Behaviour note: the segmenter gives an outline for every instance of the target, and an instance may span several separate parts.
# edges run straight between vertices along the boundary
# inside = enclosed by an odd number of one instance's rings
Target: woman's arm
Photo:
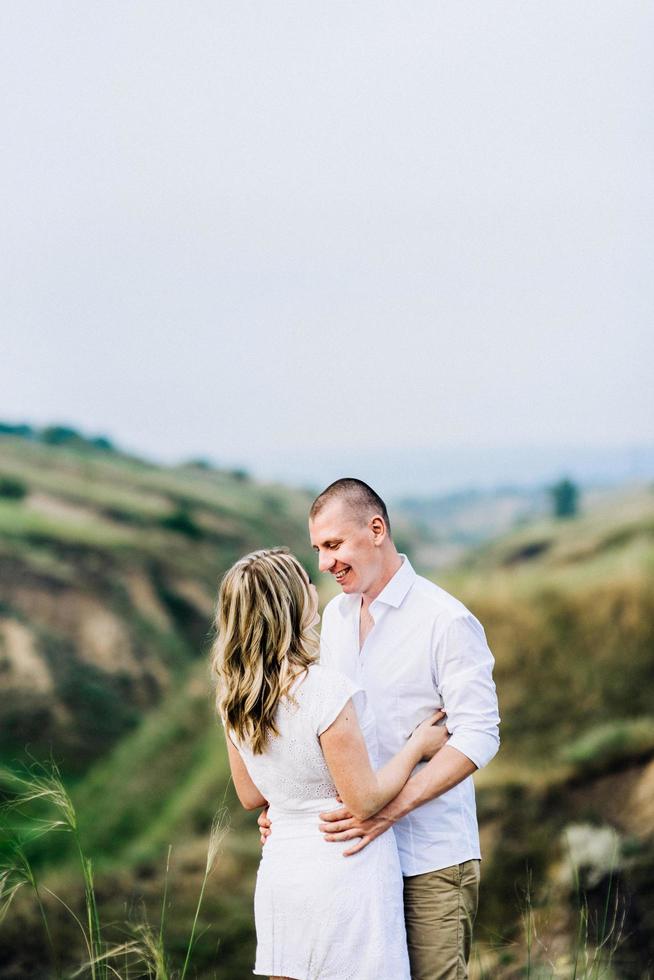
[[[263,797],[251,778],[240,754],[225,731],[230,768],[235,789],[242,806],[247,810],[253,810],[259,807],[267,805],[267,800]]]
[[[419,726],[408,740],[406,745],[378,772],[373,771],[354,707],[351,698],[330,727],[320,735],[321,746],[336,788],[343,803],[350,813],[360,819],[366,819],[384,806],[399,793],[418,762],[424,757],[430,757],[444,745],[449,737],[446,729],[434,724],[444,716],[444,712],[438,712]]]

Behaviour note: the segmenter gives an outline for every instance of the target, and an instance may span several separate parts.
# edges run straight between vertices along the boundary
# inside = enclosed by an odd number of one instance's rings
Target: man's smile
[[[347,566],[333,573],[337,581],[340,584],[350,570],[350,566]]]

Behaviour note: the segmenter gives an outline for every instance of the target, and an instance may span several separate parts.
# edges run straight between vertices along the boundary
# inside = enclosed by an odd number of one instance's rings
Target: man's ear
[[[382,543],[386,536],[387,532],[385,523],[382,517],[377,515],[370,521],[369,526],[374,536],[374,544],[377,545]]]

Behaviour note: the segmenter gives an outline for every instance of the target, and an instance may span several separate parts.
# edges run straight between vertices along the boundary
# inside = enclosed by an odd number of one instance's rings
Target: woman
[[[443,717],[442,711],[423,722],[389,763],[376,773],[375,723],[363,692],[341,673],[319,665],[316,625],[319,620],[317,592],[299,562],[285,548],[256,552],[241,559],[224,575],[219,594],[212,664],[218,680],[217,706],[225,726],[232,777],[239,798],[246,810],[268,805],[273,830],[262,852],[255,893],[257,952],[254,973],[280,980],[409,980],[402,898],[402,880],[393,833],[384,833],[355,855],[344,858],[342,852],[350,845],[324,841],[319,829],[319,812],[338,806],[338,798],[359,819],[374,814],[399,792],[419,760],[431,757],[447,741],[447,730],[434,724]]]

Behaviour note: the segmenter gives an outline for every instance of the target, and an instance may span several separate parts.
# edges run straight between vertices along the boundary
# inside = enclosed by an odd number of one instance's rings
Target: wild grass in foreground
[[[197,927],[208,879],[215,866],[220,847],[228,828],[226,809],[217,813],[211,826],[205,867],[183,964],[180,970],[172,969],[166,947],[165,928],[171,848],[168,848],[159,928],[156,932],[147,921],[125,924],[130,936],[125,942],[112,944],[105,939],[98,909],[92,863],[84,851],[80,835],[76,811],[55,763],[35,763],[20,773],[2,772],[2,782],[10,797],[0,805],[0,840],[3,846],[0,862],[0,924],[5,918],[16,895],[23,886],[28,886],[34,893],[51,959],[52,975],[58,979],[80,977],[101,980],[117,977],[126,980],[147,977],[153,980],[185,980],[190,966],[197,937]],[[84,886],[84,913],[81,917],[60,897],[38,879],[28,853],[31,842],[44,835],[58,832],[72,834]],[[80,938],[79,965],[71,971],[62,967],[62,954],[54,942],[43,898],[44,893],[60,903],[78,926]]]
[[[215,816],[211,829],[203,876],[181,966],[174,966],[166,944],[166,921],[171,845],[168,849],[158,929],[154,929],[143,915],[140,922],[126,922],[124,928],[126,939],[121,942],[110,942],[99,914],[92,864],[84,850],[75,809],[56,765],[34,764],[20,773],[0,773],[8,799],[0,805],[0,830],[3,846],[0,867],[0,923],[7,914],[17,893],[26,885],[34,895],[52,968],[48,975],[62,980],[80,977],[95,980],[135,980],[144,976],[153,980],[185,980],[191,970],[206,886],[227,830],[226,810]],[[617,892],[611,875],[602,908],[591,912],[573,863],[573,881],[576,898],[576,911],[571,930],[569,922],[565,933],[574,935],[572,947],[564,951],[544,938],[543,912],[533,894],[531,874],[520,900],[523,935],[512,944],[497,943],[483,951],[479,946],[471,967],[471,976],[478,980],[526,978],[530,980],[614,980],[621,975],[613,962],[621,942],[624,924]],[[84,887],[84,909],[80,915],[39,879],[28,854],[34,839],[55,833],[71,834]],[[48,917],[44,896],[59,903],[76,924],[79,941],[78,956],[58,948]]]
[[[573,921],[569,923],[572,932],[572,944],[567,943],[564,951],[559,941],[551,939],[551,909],[541,909],[533,893],[532,876],[528,871],[526,884],[519,898],[521,914],[521,933],[514,942],[504,942],[499,936],[486,948],[476,947],[471,965],[471,980],[495,980],[500,977],[510,980],[526,978],[530,980],[617,980],[623,976],[616,964],[616,957],[624,937],[625,915],[613,874],[609,875],[604,901],[599,909],[591,910],[588,899],[580,885],[577,867],[572,865],[574,888],[574,910]]]

